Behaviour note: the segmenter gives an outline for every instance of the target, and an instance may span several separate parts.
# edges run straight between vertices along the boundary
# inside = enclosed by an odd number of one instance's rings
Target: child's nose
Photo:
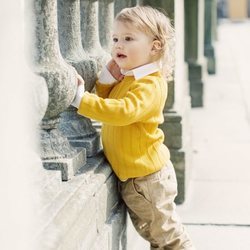
[[[119,41],[115,43],[115,48],[119,49],[123,48],[123,46],[122,42]]]

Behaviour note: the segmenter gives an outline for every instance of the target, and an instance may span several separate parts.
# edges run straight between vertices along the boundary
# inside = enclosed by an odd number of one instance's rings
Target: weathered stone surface
[[[166,12],[170,18],[171,19],[174,21],[174,15],[175,9],[174,11],[175,6],[174,1],[157,0],[141,0],[140,2],[144,5],[148,5],[153,6],[157,8],[163,8]]]
[[[90,58],[84,50],[82,46],[81,29],[80,0],[58,0],[58,28],[59,36],[60,50],[62,54],[66,61],[76,68],[77,72],[82,76],[85,81],[85,90],[90,91],[93,89],[96,79],[97,70],[96,61]]]
[[[124,244],[126,224],[126,210],[119,211],[121,206],[117,188],[117,181],[109,166],[100,150],[100,135],[93,127],[90,120],[79,116],[74,107],[69,107],[75,95],[76,89],[75,68],[85,81],[85,89],[91,92],[95,83],[97,71],[111,58],[102,48],[99,41],[98,18],[98,1],[81,1],[81,11],[80,7],[80,0],[56,1],[31,0],[26,2],[31,5],[31,12],[27,14],[32,21],[29,32],[33,35],[30,43],[31,53],[31,64],[33,71],[44,78],[35,77],[40,89],[35,88],[39,114],[37,123],[41,124],[41,156],[44,168],[40,168],[39,180],[35,180],[39,189],[36,194],[40,196],[36,201],[37,228],[35,233],[36,237],[36,249],[46,250],[93,249],[94,244],[100,240],[95,249],[121,249]],[[103,34],[107,35],[111,28],[109,24],[113,19],[113,1],[102,1],[103,6],[108,7],[99,15],[102,26],[102,43],[106,50],[109,46]],[[89,157],[86,165],[86,150]],[[61,180],[69,180],[61,183]],[[104,5],[109,2],[109,6]]]
[[[101,249],[114,250],[127,249],[126,227],[126,209],[124,205],[122,205],[116,210],[115,210],[106,223],[105,223],[101,232],[97,238],[93,247],[89,248],[92,250],[97,250]]]
[[[101,233],[96,239],[93,246],[90,243],[90,247],[88,249],[94,250],[104,249],[105,250],[109,250],[113,248],[111,248],[112,234],[112,227],[111,229],[110,225],[105,224]],[[87,249],[86,247],[87,246],[83,246],[86,248],[83,249]]]
[[[99,27],[100,41],[103,48],[109,53],[111,52],[112,40],[112,32],[114,17],[114,0],[99,0],[99,20],[98,18],[99,23]]]
[[[43,128],[41,131],[41,151],[40,151],[43,162],[44,167],[49,170],[60,170],[62,175],[62,180],[66,181],[70,179],[76,173],[78,169],[86,163],[86,154],[85,149],[80,149],[78,150],[72,147],[66,137],[64,137],[57,127],[57,122],[54,120],[47,121],[43,120],[42,123]],[[54,129],[52,122],[55,122]]]
[[[48,87],[49,97],[48,107],[44,117],[48,119],[56,117],[70,105],[75,94],[76,88],[76,83],[75,74],[73,68],[62,60],[62,57],[60,53],[58,40],[57,21],[57,1],[54,0],[50,1],[34,0],[30,4],[32,9],[30,14],[33,21],[34,26],[31,26],[31,30],[33,41],[31,51],[33,66],[34,71],[45,78]]]
[[[58,171],[47,171],[47,170],[43,168],[42,162],[39,156],[38,155],[34,156],[37,158],[36,162],[36,166],[32,169],[33,173],[33,177],[30,181],[32,184],[33,189],[32,192],[32,199],[34,207],[36,211],[40,210],[39,212],[45,209],[49,204],[53,202],[56,197],[62,190],[63,185],[61,179],[61,173]],[[41,223],[40,219],[38,223]]]
[[[61,169],[63,174],[61,178],[66,179],[80,167],[84,162],[85,156],[83,150],[75,150],[63,135],[58,129],[58,120],[59,114],[69,106],[73,99],[76,91],[76,81],[75,70],[63,60],[59,49],[57,23],[57,1],[55,0],[50,1],[32,0],[28,2],[27,7],[30,7],[30,12],[28,15],[31,22],[30,29],[30,34],[32,38],[30,54],[31,54],[31,65],[34,71],[45,79],[48,91],[48,105],[43,119],[41,123],[41,156],[44,161],[44,166],[49,169]]]
[[[106,64],[111,58],[111,57],[101,46],[99,36],[98,10],[98,1],[94,0],[80,0],[82,14],[81,17],[81,24],[82,44],[84,49],[90,57],[96,60],[97,61],[97,65],[98,71],[102,68],[102,66]]]
[[[112,191],[117,190],[117,181],[116,177],[113,175],[107,179],[105,183],[98,192],[95,196],[96,202],[96,207],[98,211],[97,218],[97,230],[101,232],[103,225],[108,219],[111,213],[115,210],[118,205],[119,200],[120,202],[120,196],[119,198],[118,192],[114,192]]]
[[[84,148],[86,151],[88,157],[94,156],[101,149],[100,140],[100,135],[92,125],[90,119],[84,117],[77,114],[77,110],[73,107],[69,107],[66,111],[62,113],[60,117],[61,117],[62,121],[60,122],[59,127],[63,134],[66,135],[69,141],[72,146],[77,148],[80,149]]]
[[[115,216],[115,221],[125,221],[125,212],[121,213],[117,210],[120,206],[117,202],[117,195],[116,182],[109,166],[105,160],[104,156],[101,154],[96,157],[90,158],[85,167],[81,168],[76,177],[69,181],[63,183],[62,190],[49,205],[42,212],[41,216],[46,219],[37,239],[40,243],[43,249],[92,249],[94,243],[99,236],[105,232],[105,224],[109,222]],[[121,224],[117,222],[115,226],[115,230],[110,231],[110,239],[114,239],[117,243],[117,238],[121,238],[122,233],[125,223]]]
[[[113,235],[111,243],[111,249],[114,250],[127,249],[127,231],[126,233],[127,227],[127,212],[126,208],[124,204],[121,204],[118,209],[109,220],[109,224],[111,224],[112,228],[112,235]]]
[[[116,14],[122,10],[124,8],[135,6],[137,4],[136,2],[138,1],[134,0],[124,0],[122,1],[116,0],[114,6],[115,10],[115,14]]]
[[[83,49],[81,37],[80,14],[80,0],[69,1],[59,0],[58,3],[58,29],[59,33],[60,49],[66,61],[76,68],[77,72],[82,76],[85,81],[85,90],[90,91],[93,89],[96,79],[97,70],[96,61],[90,58]],[[99,149],[99,135],[92,126],[89,119],[79,115],[76,113],[77,109],[73,107],[70,107],[61,114],[61,121],[59,125],[60,129],[70,142],[70,144],[79,148],[86,148],[88,157],[96,154]]]
[[[73,178],[73,177],[77,172],[80,168],[81,166],[85,165],[86,161],[86,154],[83,154],[83,151],[80,151],[72,157],[68,156],[67,158],[52,160],[43,160],[43,165],[45,169],[50,170],[56,170],[61,172],[61,180],[63,181],[67,181]]]

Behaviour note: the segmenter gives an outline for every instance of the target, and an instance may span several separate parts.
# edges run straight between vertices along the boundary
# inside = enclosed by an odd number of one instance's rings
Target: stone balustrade
[[[99,3],[99,27],[100,41],[103,48],[110,54],[112,42],[112,30],[114,18],[114,1],[112,0],[100,0]]]
[[[46,180],[44,183],[37,181],[40,198],[37,204],[37,215],[36,249],[122,249],[126,249],[126,211],[117,191],[117,181],[101,150],[100,137],[90,120],[77,114],[76,109],[70,105],[75,95],[77,86],[75,70],[85,79],[85,89],[91,92],[95,84],[97,73],[110,58],[111,32],[111,27],[114,17],[114,1],[110,0],[30,0],[25,3],[29,9],[27,16],[28,28],[30,65],[33,72],[43,80],[43,86],[47,92],[46,102],[40,101],[37,109],[44,112],[40,115],[40,152],[44,171],[40,173],[41,179]],[[35,98],[44,93],[42,88],[36,88]]]
[[[60,52],[58,37],[57,12],[57,1],[38,1],[34,0],[29,2],[30,6],[30,19],[33,25],[30,25],[30,32],[33,39],[30,47],[32,61],[31,62],[33,71],[44,78],[47,85],[49,98],[45,114],[41,122],[41,156],[45,168],[50,169],[60,170],[62,174],[62,180],[67,180],[72,177],[86,160],[85,151],[83,150],[78,150],[72,147],[67,139],[61,132],[58,127],[59,119],[59,115],[69,106],[73,99],[76,91],[76,80],[74,68],[65,62]]]
[[[66,1],[62,0],[58,2],[58,25],[60,49],[63,56],[66,62],[72,65],[83,78],[85,81],[85,87],[87,91],[91,91],[93,89],[96,79],[97,70],[96,61],[90,58],[88,54],[84,50],[82,45],[81,30],[80,0],[70,1],[72,0]],[[71,145],[80,149],[86,149],[87,156],[94,156],[100,148],[100,140],[99,135],[92,125],[89,119],[78,115],[76,112],[76,108],[69,106],[61,115],[60,129],[68,139]]]
[[[81,10],[82,14],[81,17],[81,21],[82,41],[83,47],[90,57],[96,60],[98,68],[99,71],[103,65],[111,58],[109,54],[102,48],[100,40],[99,31],[99,21],[98,19],[99,1],[95,0],[81,0]],[[112,28],[110,27],[106,27],[105,30],[110,29]],[[112,12],[106,13],[107,14],[111,14],[112,16]]]

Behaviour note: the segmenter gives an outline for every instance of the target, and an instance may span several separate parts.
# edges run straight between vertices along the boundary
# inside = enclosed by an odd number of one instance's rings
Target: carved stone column
[[[87,55],[82,46],[80,16],[80,0],[58,0],[58,25],[59,39],[60,49],[62,54],[66,61],[76,68],[78,73],[84,78],[85,82],[85,89],[90,92],[93,88],[96,80],[96,75],[97,71],[96,62]]]
[[[164,111],[164,123],[159,126],[163,131],[165,135],[165,143],[168,147],[170,151],[172,161],[175,168],[178,182],[178,195],[176,198],[176,203],[182,203],[185,199],[191,164],[191,149],[189,116],[190,106],[191,108],[190,101],[189,90],[187,78],[187,66],[184,60],[184,0],[144,0],[142,4],[156,7],[163,8],[174,23],[177,38],[176,41],[176,62],[173,81],[168,81],[168,99]]]
[[[61,52],[66,61],[76,68],[77,72],[82,76],[85,81],[85,89],[90,92],[93,88],[96,80],[97,68],[95,60],[91,59],[90,58],[83,49],[81,37],[80,14],[80,0],[58,0],[58,23],[59,39]],[[85,148],[87,151],[87,156],[94,156],[100,148],[100,136],[92,125],[90,119],[84,117],[77,114],[76,108],[70,106],[66,111],[61,114],[62,121],[61,121],[59,126],[64,135],[66,135],[72,145],[78,148]]]
[[[205,33],[204,42],[205,46],[204,50],[204,54],[207,59],[207,72],[210,74],[215,74],[216,72],[216,64],[215,53],[214,44],[215,36],[215,29],[216,21],[215,23],[216,16],[215,18],[216,8],[216,4],[215,0],[205,0]]]
[[[185,59],[188,64],[188,69],[189,87],[191,98],[191,103],[192,107],[203,107],[203,77],[204,73],[205,63],[203,56],[203,52],[204,30],[203,32],[204,26],[204,0],[184,0],[185,6]]]
[[[81,19],[82,43],[84,49],[90,57],[96,60],[97,61],[97,65],[98,71],[107,63],[107,61],[111,59],[111,57],[101,46],[99,35],[98,9],[98,1],[96,0],[80,0],[81,15]]]
[[[124,8],[135,6],[137,3],[137,1],[135,0],[122,0],[124,1],[115,0],[115,14],[116,14],[122,10]]]
[[[99,0],[99,31],[101,42],[102,47],[109,53],[111,52],[112,40],[112,30],[114,18],[114,0]]]
[[[30,17],[33,21],[31,27],[31,33],[33,36],[33,42],[31,45],[33,63],[32,64],[34,72],[38,74],[44,78],[48,87],[49,99],[47,109],[41,123],[41,155],[44,167],[48,169],[60,170],[62,174],[62,180],[68,180],[71,176],[75,174],[80,167],[85,164],[85,151],[76,149],[71,146],[68,141],[63,135],[58,128],[59,116],[71,103],[74,97],[76,89],[76,82],[74,69],[64,61],[60,53],[58,40],[57,21],[57,0],[30,0],[31,9],[30,13]]]

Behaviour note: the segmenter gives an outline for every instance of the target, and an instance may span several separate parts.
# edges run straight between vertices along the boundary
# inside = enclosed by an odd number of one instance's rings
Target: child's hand
[[[117,81],[121,81],[124,77],[124,75],[122,75],[119,67],[115,61],[114,60],[113,58],[107,65],[107,68],[111,74]]]
[[[78,87],[80,85],[84,85],[85,83],[84,79],[81,77],[82,76],[77,73],[76,76]]]
[[[74,99],[72,103],[70,104],[73,106],[77,108],[79,107],[80,103],[85,91],[85,88],[84,83],[85,83],[82,77],[76,72],[76,76],[77,86],[78,84],[76,94]]]

